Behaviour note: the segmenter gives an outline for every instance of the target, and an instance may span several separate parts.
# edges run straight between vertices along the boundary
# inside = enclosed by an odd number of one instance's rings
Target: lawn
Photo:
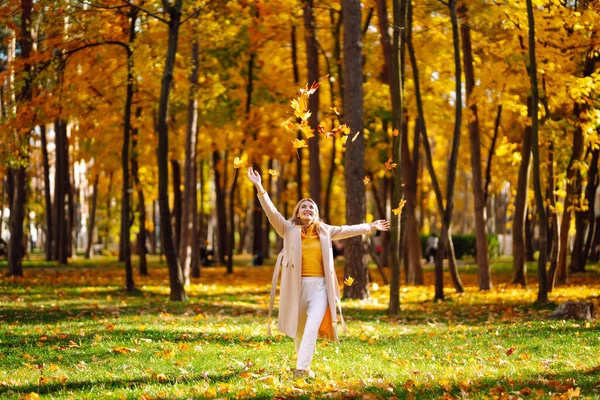
[[[259,398],[565,398],[600,398],[600,326],[597,321],[567,321],[546,319],[558,303],[568,300],[585,300],[598,306],[600,293],[600,270],[592,265],[587,273],[571,277],[571,285],[556,289],[549,297],[553,303],[543,307],[534,306],[537,290],[534,267],[530,266],[531,288],[524,289],[510,285],[510,261],[494,262],[494,291],[478,292],[476,268],[465,264],[460,270],[467,292],[456,295],[446,275],[447,300],[433,303],[433,271],[427,267],[425,287],[402,286],[402,313],[395,318],[385,315],[390,291],[381,284],[377,270],[371,271],[375,280],[369,301],[342,301],[349,330],[338,345],[320,341],[312,366],[317,378],[294,380],[291,370],[295,365],[292,339],[276,334],[271,338],[265,333],[272,260],[264,267],[244,267],[248,260],[240,259],[233,275],[226,275],[224,267],[203,268],[202,277],[188,288],[189,301],[183,304],[169,302],[167,268],[156,259],[152,260],[149,277],[135,276],[138,293],[129,296],[123,291],[124,271],[114,259],[100,258],[90,262],[75,261],[66,268],[38,261],[27,261],[24,278],[0,278],[0,397],[15,399],[58,398],[118,399]]]

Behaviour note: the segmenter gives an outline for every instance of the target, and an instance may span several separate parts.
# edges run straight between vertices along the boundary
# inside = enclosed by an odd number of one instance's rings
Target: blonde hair
[[[315,208],[315,216],[312,223],[318,228],[320,227],[321,220],[320,220],[318,207],[316,203],[313,199],[309,198],[302,198],[296,205],[293,212],[292,216],[289,221],[297,225],[303,225],[302,221],[298,216],[298,214],[300,207],[303,202],[309,202],[313,204]]]

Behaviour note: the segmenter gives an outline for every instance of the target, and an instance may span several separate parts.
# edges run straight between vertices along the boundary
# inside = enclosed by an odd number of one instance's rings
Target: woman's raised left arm
[[[389,222],[385,220],[377,220],[370,223],[366,223],[354,225],[331,226],[331,240],[339,240],[351,237],[370,233],[376,230],[385,231],[389,230]]]

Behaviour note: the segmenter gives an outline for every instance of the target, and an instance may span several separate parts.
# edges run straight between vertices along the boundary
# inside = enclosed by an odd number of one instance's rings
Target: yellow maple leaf
[[[354,278],[350,276],[348,277],[344,280],[344,284],[348,286],[352,286],[354,282]]]
[[[246,162],[245,160],[238,158],[240,157],[235,157],[234,162],[234,168],[237,169],[241,168],[245,166]]]
[[[576,388],[572,388],[567,391],[568,398],[573,398],[580,397],[580,388],[578,387]]]
[[[398,133],[399,135],[398,129],[394,129],[392,132],[392,136],[398,136]]]
[[[370,182],[370,178],[366,176],[363,178],[363,182],[365,186],[366,185]]]
[[[393,169],[397,167],[397,163],[392,163],[392,158],[385,162],[384,167],[384,171],[388,171]]]
[[[406,202],[406,200],[404,199],[402,199],[399,204],[398,208],[393,209],[392,211],[394,214],[395,215],[400,215],[402,214],[402,210]]]
[[[315,132],[314,131],[311,126],[305,123],[304,122],[301,126],[302,133],[304,134],[307,139],[309,139],[315,136],[313,132]]]
[[[292,142],[294,149],[298,149],[307,147],[305,140],[294,139]]]
[[[278,175],[277,171],[273,170],[274,169],[269,169],[268,172],[271,176],[275,177],[279,176]]]

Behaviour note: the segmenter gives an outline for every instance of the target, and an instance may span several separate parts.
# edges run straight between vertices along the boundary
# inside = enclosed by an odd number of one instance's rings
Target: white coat
[[[270,319],[273,306],[279,272],[281,268],[280,299],[278,325],[279,331],[293,338],[296,336],[299,316],[299,304],[301,288],[302,247],[301,228],[292,222],[284,218],[275,207],[266,193],[258,198],[271,224],[279,235],[284,239],[283,248],[278,258],[273,275],[270,301],[268,331],[270,335]],[[342,327],[345,331],[345,326],[341,311],[340,292],[337,277],[335,272],[332,245],[332,240],[339,240],[372,232],[370,224],[366,223],[356,225],[334,226],[321,223],[318,231],[322,252],[325,282],[327,291],[328,309],[319,330],[319,336],[323,338],[338,342],[336,323],[338,318],[336,307],[337,306]]]

